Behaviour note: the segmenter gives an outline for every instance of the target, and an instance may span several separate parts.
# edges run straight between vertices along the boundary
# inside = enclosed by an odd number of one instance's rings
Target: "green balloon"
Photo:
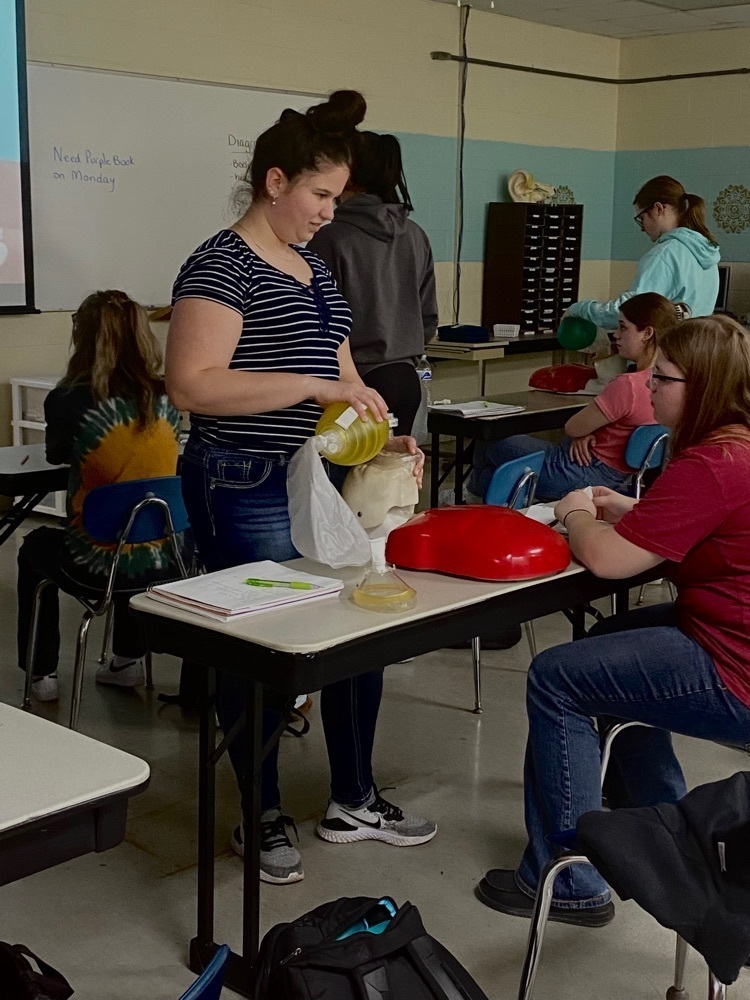
[[[591,345],[596,340],[597,328],[593,322],[579,317],[567,316],[561,322],[557,332],[557,338],[560,344],[565,350],[580,351]]]

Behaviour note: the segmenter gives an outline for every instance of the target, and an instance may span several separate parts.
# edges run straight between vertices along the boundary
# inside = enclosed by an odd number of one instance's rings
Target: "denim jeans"
[[[184,454],[181,469],[183,494],[198,552],[209,572],[262,559],[281,561],[299,556],[291,541],[286,483],[289,455],[267,456],[204,445],[191,436]],[[382,687],[382,669],[326,686],[321,695],[321,713],[331,772],[331,796],[338,802],[359,806],[367,799],[373,786],[371,758]],[[245,703],[245,682],[238,676],[218,673],[217,712],[223,731],[228,733],[243,711]],[[280,806],[278,782],[278,746],[265,757],[262,767],[261,804],[263,811]],[[241,790],[247,763],[244,736],[241,732],[228,749]],[[281,713],[267,709],[264,713],[264,742],[268,740],[280,721]]]
[[[706,650],[676,627],[674,604],[629,611],[598,624],[585,639],[546,650],[532,661],[527,684],[529,731],[524,774],[525,818],[529,842],[516,875],[519,886],[533,896],[543,867],[560,852],[556,844],[573,830],[581,814],[601,808],[600,741],[594,718],[604,716],[643,722],[659,729],[633,728],[619,735],[612,744],[612,766],[634,805],[679,801],[686,791],[683,775],[672,748],[671,732],[744,747],[750,744],[750,710],[727,690]],[[606,902],[610,896],[606,883],[592,866],[579,865],[569,868],[556,879],[554,902],[570,908],[585,908]]]
[[[529,435],[515,435],[504,439],[487,442],[476,441],[475,445],[472,471],[468,483],[469,491],[484,498],[489,487],[495,469],[506,461],[542,450],[546,453],[536,492],[537,498],[541,500],[556,500],[574,490],[597,485],[605,486],[620,492],[624,491],[630,478],[630,474],[620,472],[592,456],[590,466],[582,466],[574,461],[569,452],[570,440],[566,440],[559,444],[553,444]]]

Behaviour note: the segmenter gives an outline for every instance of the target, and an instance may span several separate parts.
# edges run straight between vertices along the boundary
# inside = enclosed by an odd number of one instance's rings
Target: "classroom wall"
[[[421,0],[287,0],[107,0],[26,0],[28,59],[35,61],[320,93],[345,85],[363,90],[369,102],[368,126],[397,133],[403,140],[410,186],[417,206],[416,218],[428,231],[435,247],[441,320],[451,319],[458,64],[430,60],[431,50],[458,51],[459,19],[456,7]],[[462,320],[478,319],[485,203],[503,196],[503,177],[518,167],[534,171],[542,180],[568,184],[580,199],[597,206],[598,222],[587,232],[581,288],[588,294],[604,294],[608,287],[612,213],[604,209],[613,196],[616,113],[614,87],[608,93],[515,73],[480,71],[471,74],[467,99],[467,215]],[[581,35],[472,10],[468,33],[472,55],[575,70],[583,57],[592,72],[612,72],[620,46],[615,40]],[[45,314],[31,317],[0,317],[0,443],[10,441],[10,397],[8,380],[15,375],[55,373],[65,365],[70,326],[69,314]],[[505,368],[514,388],[525,380],[527,368]],[[189,156],[189,138],[182,155]]]
[[[528,74],[518,71],[471,65],[466,97],[465,199],[465,226],[463,248],[461,321],[480,322],[483,245],[486,206],[489,201],[508,200],[507,176],[516,169],[526,169],[540,181],[565,187],[563,196],[585,204],[580,292],[586,296],[606,295],[609,288],[609,260],[611,252],[617,118],[617,88],[609,85]],[[569,72],[617,77],[620,43],[615,39],[579,33],[472,9],[467,30],[467,51],[471,57]],[[458,63],[437,63],[457,78]],[[449,51],[459,52],[457,43]]]
[[[441,321],[451,320],[459,64],[430,60],[431,50],[459,51],[458,8],[422,0],[223,0],[65,0],[26,0],[28,58],[37,61],[317,93],[348,85],[363,90],[369,102],[368,126],[397,133],[403,142],[409,183],[417,209],[415,217],[429,232],[436,256]],[[585,207],[581,296],[603,296],[621,288],[643,249],[629,213],[634,177],[661,172],[665,163],[675,163],[676,174],[689,180],[694,167],[698,192],[717,191],[716,182],[736,183],[748,139],[748,77],[693,86],[626,88],[471,66],[466,100],[465,211],[461,320],[479,320],[484,222],[487,201],[504,199],[507,174],[522,167],[543,181],[565,186]],[[747,64],[750,32],[738,31],[620,41],[471,10],[467,39],[470,56],[603,76],[642,74]],[[0,444],[10,441],[10,377],[62,371],[71,327],[68,313],[36,316],[0,317]],[[731,280],[735,293],[748,275],[746,297],[750,298],[750,250],[743,235],[736,239],[719,232],[726,258],[741,261],[746,269]],[[523,383],[527,371],[516,362],[503,369],[513,385],[494,375],[491,387],[496,391]],[[190,137],[180,155],[190,156]],[[721,163],[714,184],[710,170]],[[699,139],[691,116],[701,123]],[[730,144],[737,148],[735,170]]]

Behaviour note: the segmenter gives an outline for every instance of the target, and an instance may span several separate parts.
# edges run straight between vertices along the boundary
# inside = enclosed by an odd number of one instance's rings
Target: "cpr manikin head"
[[[373,537],[381,533],[380,528],[389,530],[404,522],[412,515],[419,498],[419,492],[417,482],[413,474],[414,456],[382,452],[370,461],[351,469],[343,485],[342,494],[347,504],[357,517],[363,528]]]

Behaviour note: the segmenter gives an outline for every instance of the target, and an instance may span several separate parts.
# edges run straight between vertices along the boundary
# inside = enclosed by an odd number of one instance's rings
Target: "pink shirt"
[[[723,682],[742,703],[750,707],[750,435],[745,442],[704,443],[688,448],[670,463],[641,500],[614,528],[617,533],[632,543],[669,561],[665,573],[677,586],[678,627],[702,646],[713,660]]]
[[[625,450],[632,431],[638,426],[656,423],[648,384],[650,369],[622,374],[613,379],[595,399],[596,404],[610,423],[595,432],[595,442],[591,450],[603,463],[623,473],[632,471],[625,462]]]

